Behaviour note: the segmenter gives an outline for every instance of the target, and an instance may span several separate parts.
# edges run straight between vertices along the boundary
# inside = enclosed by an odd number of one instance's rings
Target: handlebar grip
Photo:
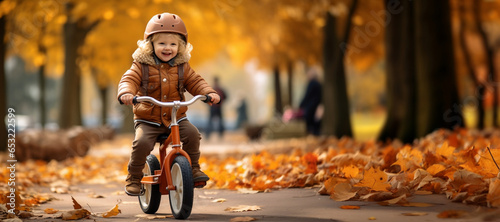
[[[212,99],[207,93],[206,98],[205,100],[201,100],[205,103],[207,103],[211,101]]]
[[[121,106],[122,105],[124,104],[121,99],[121,95],[119,99],[118,97],[118,100]]]
[[[133,101],[132,101],[134,105],[139,103],[137,100],[137,96],[134,96],[133,99]]]

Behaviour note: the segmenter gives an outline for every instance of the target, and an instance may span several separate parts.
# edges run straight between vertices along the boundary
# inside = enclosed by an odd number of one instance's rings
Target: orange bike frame
[[[189,156],[181,147],[179,127],[176,120],[177,107],[172,108],[172,116],[173,116],[171,128],[171,132],[168,138],[164,142],[159,151],[160,153],[160,170],[155,170],[154,175],[148,176],[144,176],[140,183],[147,184],[159,184],[160,192],[162,195],[169,194],[169,190],[176,190],[175,186],[173,186],[172,177],[170,169],[171,165],[176,157],[180,155],[186,157],[191,166],[191,161]],[[172,142],[172,150],[167,153],[166,151],[168,147]]]

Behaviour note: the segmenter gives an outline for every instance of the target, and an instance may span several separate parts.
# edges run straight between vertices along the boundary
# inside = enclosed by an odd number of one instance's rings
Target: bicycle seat
[[[162,143],[168,138],[169,134],[161,134],[156,138],[156,142]]]

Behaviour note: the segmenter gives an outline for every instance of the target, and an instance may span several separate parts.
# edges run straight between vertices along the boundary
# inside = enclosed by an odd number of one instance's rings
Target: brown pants
[[[162,125],[158,126],[142,122],[137,122],[135,125],[135,138],[132,147],[133,148],[128,166],[129,175],[142,177],[143,171],[147,156],[153,151],[156,139],[160,134],[170,134],[170,129]],[[183,149],[187,152],[191,159],[192,164],[192,168],[199,167],[200,150],[199,150],[201,135],[196,127],[187,120],[182,120],[179,124],[180,137]]]

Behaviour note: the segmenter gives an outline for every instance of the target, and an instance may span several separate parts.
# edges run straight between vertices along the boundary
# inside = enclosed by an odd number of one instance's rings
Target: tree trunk
[[[107,110],[108,104],[108,100],[107,96],[108,92],[108,87],[102,88],[100,86],[99,90],[102,103],[101,116],[101,125],[106,125],[107,123],[107,116],[108,108]]]
[[[81,86],[81,71],[77,64],[78,54],[78,50],[84,43],[86,35],[97,25],[99,21],[97,21],[89,25],[84,18],[76,21],[70,16],[68,16],[67,21],[64,25],[65,62],[65,69],[63,79],[63,83],[61,105],[59,114],[60,118],[59,123],[59,128],[68,128],[75,125],[82,125],[80,90]],[[66,3],[67,11],[70,12],[73,7],[73,3]]]
[[[481,1],[475,0],[473,4],[474,18],[476,26],[480,35],[483,49],[485,51],[488,70],[488,76],[487,80],[490,83],[485,83],[491,87],[487,87],[488,90],[492,90],[493,98],[493,103],[492,107],[493,115],[493,121],[492,126],[497,127],[498,125],[498,115],[497,111],[498,107],[498,100],[497,87],[492,84],[497,82],[496,71],[494,63],[494,53],[493,49],[489,45],[488,38],[483,28],[481,23],[480,12],[480,7]],[[483,91],[487,91],[485,87],[483,87]],[[484,116],[482,120],[484,127]],[[486,92],[480,95],[483,96]],[[483,111],[484,113],[484,106]],[[480,97],[483,98],[485,97]]]
[[[324,75],[323,102],[325,110],[325,114],[322,120],[322,133],[326,135],[332,135],[338,137],[347,136],[352,137],[352,133],[347,92],[344,65],[344,50],[341,46],[346,44],[348,41],[351,28],[352,17],[357,5],[357,0],[354,0],[351,6],[347,19],[347,23],[345,26],[344,34],[342,39],[339,38],[336,31],[336,18],[328,12],[326,14],[326,23],[324,31],[325,35],[324,42],[324,60],[323,64],[324,68]]]
[[[7,132],[6,127],[7,127],[5,123],[4,118],[7,114],[7,89],[5,67],[6,43],[2,39],[5,39],[6,31],[6,15],[0,17],[0,38],[2,41],[0,43],[0,120],[1,118],[0,124],[0,151],[6,151],[7,145]]]
[[[281,90],[280,77],[279,67],[280,66],[276,65],[273,72],[274,80],[275,98],[275,114],[281,115],[282,113],[283,115],[283,107]]]
[[[457,126],[464,126],[463,118],[458,96],[454,66],[450,16],[450,6],[448,1],[415,1],[415,43],[416,55],[417,89],[418,122],[417,136],[423,136],[439,128],[446,128],[451,129]]]
[[[388,103],[387,106],[388,111],[386,120],[377,140],[383,141],[396,138],[405,143],[411,143],[416,135],[416,123],[415,119],[416,101],[415,69],[414,44],[413,17],[413,2],[405,1],[401,1],[402,5],[393,12],[391,12],[392,16],[389,23],[386,28],[385,42],[386,52],[386,68],[387,76],[386,80],[387,98]],[[393,0],[386,0],[388,6]]]
[[[477,109],[477,123],[476,127],[479,129],[483,129],[484,127],[485,111],[482,98],[484,98],[485,89],[485,85],[478,80],[478,77],[474,70],[474,65],[472,64],[472,60],[469,49],[465,40],[465,30],[466,26],[465,22],[465,17],[466,13],[465,8],[465,3],[460,1],[459,6],[460,18],[459,43],[462,49],[464,57],[466,68],[467,66],[467,71],[470,77],[473,81],[476,88],[478,89],[477,92],[481,98],[479,98]]]
[[[80,84],[81,80],[79,68],[76,62],[78,55],[78,48],[80,45],[79,39],[81,39],[76,22],[72,22],[69,17],[67,22],[64,26],[65,61],[65,69],[63,79],[62,97],[60,113],[60,122],[59,124],[60,128],[68,128],[75,125],[81,125],[82,121],[81,117],[80,94]]]
[[[40,107],[39,105],[40,119],[40,124],[42,129],[45,127],[46,123],[46,109],[45,100],[46,96],[45,91],[45,65],[43,65],[39,67],[39,91],[40,95],[39,99]]]

